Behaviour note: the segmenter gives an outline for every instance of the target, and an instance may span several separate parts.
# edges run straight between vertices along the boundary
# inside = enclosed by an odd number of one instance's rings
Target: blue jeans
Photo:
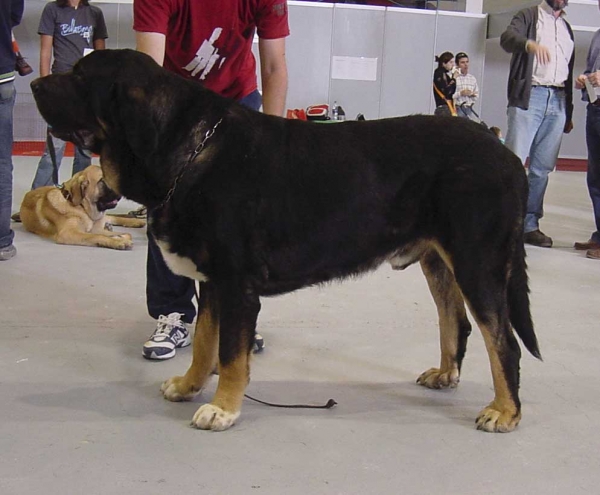
[[[476,121],[480,121],[478,117],[474,111],[472,105],[464,105],[460,106],[458,105],[456,106],[457,116],[461,117]]]
[[[588,151],[588,160],[587,181],[588,189],[593,206],[596,230],[590,238],[594,241],[600,244],[600,106],[588,105],[586,123],[586,139]]]
[[[191,323],[196,315],[196,311],[193,301],[195,290],[195,280],[175,274],[167,266],[153,236],[147,231],[148,243],[146,293],[146,298],[148,313],[152,318],[157,319],[161,315],[167,315],[173,312],[183,313],[182,320],[187,323]],[[257,90],[242,99],[238,102],[256,111],[260,108],[262,101],[261,95]]]
[[[47,145],[39,162],[32,185],[32,189],[49,185],[53,185],[52,176],[53,170],[53,166]],[[85,169],[91,164],[91,153],[85,150],[75,147],[74,160],[73,159],[72,175]],[[64,154],[65,148],[67,143],[57,138],[52,137],[52,141],[55,149],[57,166],[59,168]]]
[[[539,229],[539,221],[543,216],[543,201],[548,182],[548,176],[555,168],[566,121],[566,102],[564,90],[533,86],[531,93],[528,111],[515,107],[509,107],[507,111],[508,121],[508,128],[505,143],[524,163],[529,155],[530,160],[528,174],[529,194],[524,229],[525,233]]]
[[[16,91],[13,81],[0,84],[0,248],[4,248],[13,244],[14,233],[11,227],[11,217],[13,186],[13,167],[12,158],[13,136],[13,112],[16,96]]]

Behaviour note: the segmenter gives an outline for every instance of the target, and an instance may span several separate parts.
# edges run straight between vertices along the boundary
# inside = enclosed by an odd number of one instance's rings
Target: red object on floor
[[[41,157],[44,151],[45,145],[45,141],[16,141],[13,145],[13,155],[18,156],[37,156]],[[64,155],[66,157],[74,157],[74,145],[71,143],[67,143]]]

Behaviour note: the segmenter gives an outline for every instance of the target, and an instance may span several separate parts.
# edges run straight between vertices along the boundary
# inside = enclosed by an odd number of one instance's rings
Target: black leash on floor
[[[273,407],[284,408],[294,408],[317,409],[329,409],[338,404],[334,399],[329,399],[327,403],[323,405],[297,404],[284,404],[272,403],[260,400],[250,396],[248,394],[244,394],[244,397],[261,404]]]
[[[247,394],[244,394],[244,397],[258,403],[272,407],[285,408],[293,408],[316,409],[329,409],[338,404],[334,399],[329,399],[326,404],[322,405],[300,404],[284,404],[272,403],[255,398]],[[195,295],[197,303],[199,303],[199,288],[197,284],[194,284],[195,288]]]

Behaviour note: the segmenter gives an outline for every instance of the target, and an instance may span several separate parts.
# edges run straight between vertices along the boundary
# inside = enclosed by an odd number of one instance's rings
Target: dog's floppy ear
[[[82,203],[90,183],[90,181],[82,174],[77,174],[63,184],[63,193],[66,193],[65,196],[74,206],[78,206]]]
[[[145,158],[156,152],[158,145],[158,132],[153,111],[153,103],[150,96],[144,87],[131,85],[124,83],[116,83],[114,90],[114,97],[111,110],[113,120],[119,122],[118,126],[125,137],[128,144],[135,155],[141,158]]]

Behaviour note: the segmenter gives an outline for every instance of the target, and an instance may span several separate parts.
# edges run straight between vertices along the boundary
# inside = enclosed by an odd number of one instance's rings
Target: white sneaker
[[[176,348],[181,348],[190,345],[191,341],[191,337],[185,323],[181,320],[182,314],[177,312],[173,312],[167,316],[160,315],[157,322],[157,327],[155,331],[148,341],[143,346],[143,356],[148,359],[157,360],[165,360],[174,357],[176,353]]]

